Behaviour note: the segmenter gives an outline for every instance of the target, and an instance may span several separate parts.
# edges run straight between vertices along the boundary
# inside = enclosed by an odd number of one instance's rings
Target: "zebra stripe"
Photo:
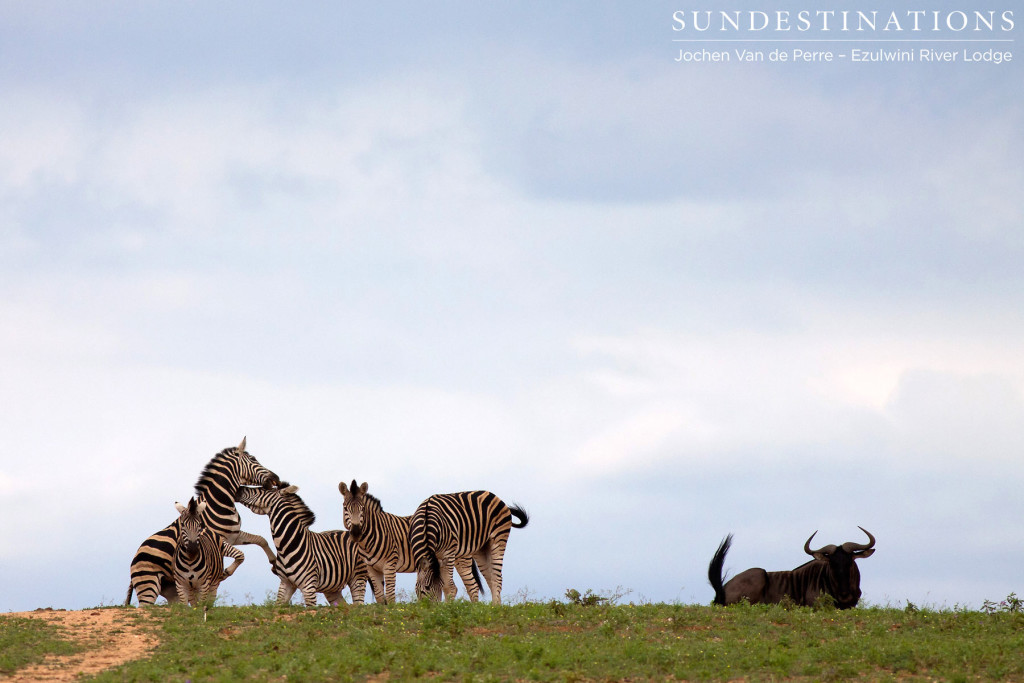
[[[203,524],[220,537],[233,552],[227,553],[234,560],[225,573],[230,577],[245,558],[233,545],[256,544],[262,547],[271,564],[276,559],[266,540],[260,536],[241,531],[240,518],[233,502],[237,491],[243,485],[276,486],[281,483],[276,474],[265,468],[251,455],[245,451],[246,438],[238,446],[226,448],[212,458],[202,472],[195,486],[197,499],[208,504],[202,516]],[[131,579],[125,603],[129,605],[134,591],[140,605],[153,604],[161,594],[169,602],[177,602],[172,563],[180,532],[180,526],[176,520],[167,527],[153,534],[143,542],[134,556],[131,566]]]
[[[342,481],[338,486],[343,498],[343,523],[359,546],[366,558],[368,572],[377,602],[390,604],[396,601],[395,573],[414,573],[416,566],[409,540],[412,516],[400,516],[383,511],[380,500],[368,492],[368,481],[359,486],[354,479],[350,488]],[[472,559],[458,559],[454,563],[471,601],[477,601],[480,590],[479,576],[474,570]]]
[[[411,525],[410,540],[417,570],[416,593],[420,596],[440,600],[442,592],[447,600],[454,599],[456,592],[450,573],[452,564],[460,558],[471,558],[480,568],[491,592],[493,604],[500,604],[503,559],[510,528],[524,528],[529,520],[527,513],[518,506],[510,507],[490,491],[471,491],[448,494],[434,494],[422,502],[414,514]],[[519,522],[512,523],[513,515]]]
[[[202,516],[208,505],[204,502],[197,502],[193,497],[187,506],[175,504],[180,513],[178,521],[180,531],[179,540],[173,556],[173,568],[176,591],[178,600],[191,606],[201,604],[207,605],[215,602],[218,587],[225,575],[222,549],[225,545],[221,539],[202,523]]]
[[[278,490],[240,489],[237,500],[256,514],[268,515],[273,539],[278,552],[273,571],[280,579],[277,604],[288,604],[297,589],[301,591],[305,606],[315,607],[317,593],[323,593],[330,604],[335,605],[344,602],[342,591],[345,586],[349,586],[354,604],[363,604],[367,574],[365,558],[348,532],[337,530],[315,532],[308,529],[315,522],[315,515],[296,493],[297,485]]]

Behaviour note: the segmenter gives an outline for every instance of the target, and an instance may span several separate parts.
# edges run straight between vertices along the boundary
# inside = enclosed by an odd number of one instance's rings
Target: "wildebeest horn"
[[[872,534],[862,527],[857,526],[869,537],[869,543],[865,544],[860,544],[852,542],[847,542],[843,544],[842,548],[848,552],[851,552],[867,550],[873,547],[875,543],[875,539]]]
[[[836,550],[836,546],[832,544],[824,546],[819,549],[813,551],[810,547],[810,542],[817,533],[817,529],[807,540],[804,546],[804,550],[808,555],[815,556],[819,554],[831,554]]]

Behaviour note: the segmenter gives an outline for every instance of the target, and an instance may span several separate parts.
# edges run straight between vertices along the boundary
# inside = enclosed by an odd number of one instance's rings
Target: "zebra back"
[[[313,606],[317,592],[322,592],[333,602],[331,595],[340,597],[341,590],[347,585],[352,592],[354,603],[362,601],[367,576],[365,559],[348,532],[339,530],[316,532],[309,528],[315,520],[315,514],[296,493],[297,485],[277,490],[241,489],[238,494],[238,501],[255,513],[269,516],[272,537],[278,552],[273,570],[281,579],[302,590],[306,606]]]

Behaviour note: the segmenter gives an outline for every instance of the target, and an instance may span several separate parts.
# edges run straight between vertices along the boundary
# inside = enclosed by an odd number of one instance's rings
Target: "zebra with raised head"
[[[416,592],[418,596],[439,600],[443,592],[446,599],[454,599],[456,592],[451,576],[451,565],[460,558],[471,558],[480,568],[491,592],[493,604],[500,604],[503,559],[510,528],[524,528],[528,523],[529,517],[523,509],[514,505],[510,507],[490,491],[471,491],[450,494],[435,494],[423,501],[414,513],[411,524],[410,541],[417,569]],[[518,523],[511,521],[514,516]]]
[[[219,585],[225,576],[223,554],[225,549],[241,554],[237,550],[226,545],[221,538],[204,525],[202,517],[208,505],[205,501],[197,502],[196,498],[191,498],[188,505],[175,504],[180,514],[178,521],[180,532],[173,558],[173,568],[176,591],[179,601],[192,606],[202,604],[206,607],[215,601]]]
[[[254,544],[261,546],[271,564],[276,558],[265,538],[241,530],[240,518],[234,504],[236,494],[241,487],[250,485],[272,487],[281,484],[278,476],[263,466],[245,450],[246,442],[244,437],[239,446],[226,448],[213,457],[206,465],[195,486],[197,498],[207,504],[202,516],[203,524],[221,537],[227,547],[235,551],[229,555],[234,560],[227,570],[225,576],[232,575],[245,556],[232,546]],[[131,578],[125,603],[129,605],[134,591],[141,606],[155,603],[159,595],[171,602],[178,600],[172,569],[172,563],[181,528],[176,519],[172,524],[153,534],[141,544],[131,563]]]
[[[341,481],[338,486],[343,498],[343,523],[364,553],[376,601],[380,603],[394,603],[396,599],[395,573],[410,573],[417,570],[409,540],[412,516],[401,516],[383,511],[380,500],[368,492],[368,481],[359,486],[353,479],[350,487]],[[471,601],[477,601],[479,595],[480,579],[471,559],[462,558],[455,561],[455,566],[465,586]]]
[[[301,591],[305,606],[315,607],[317,593],[323,593],[330,605],[345,603],[341,593],[346,585],[350,588],[353,604],[363,604],[367,571],[365,558],[348,532],[339,530],[316,532],[309,528],[315,521],[315,515],[296,493],[299,487],[292,485],[282,489],[268,490],[244,488],[239,491],[237,501],[255,513],[268,516],[272,535],[277,551],[277,558],[272,570],[280,579],[277,604],[288,604],[297,589]]]

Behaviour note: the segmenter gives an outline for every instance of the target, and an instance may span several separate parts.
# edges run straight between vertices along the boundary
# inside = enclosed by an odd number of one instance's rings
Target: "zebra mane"
[[[229,457],[237,453],[237,447],[228,447],[217,454],[207,463],[196,482],[195,488],[198,494],[210,489],[211,484],[217,479],[225,479],[224,471],[219,466]]]
[[[280,500],[280,505],[289,515],[297,518],[297,522],[302,526],[307,528],[313,525],[316,519],[315,514],[305,503],[297,493],[287,494],[275,493]]]
[[[364,499],[369,502],[375,503],[378,509],[384,510],[380,500],[372,494],[367,490],[366,492],[361,494]],[[359,486],[354,478],[350,490],[354,492],[359,490]]]
[[[382,504],[378,498],[368,492],[364,496],[367,502],[375,504],[377,508],[383,510]]]

